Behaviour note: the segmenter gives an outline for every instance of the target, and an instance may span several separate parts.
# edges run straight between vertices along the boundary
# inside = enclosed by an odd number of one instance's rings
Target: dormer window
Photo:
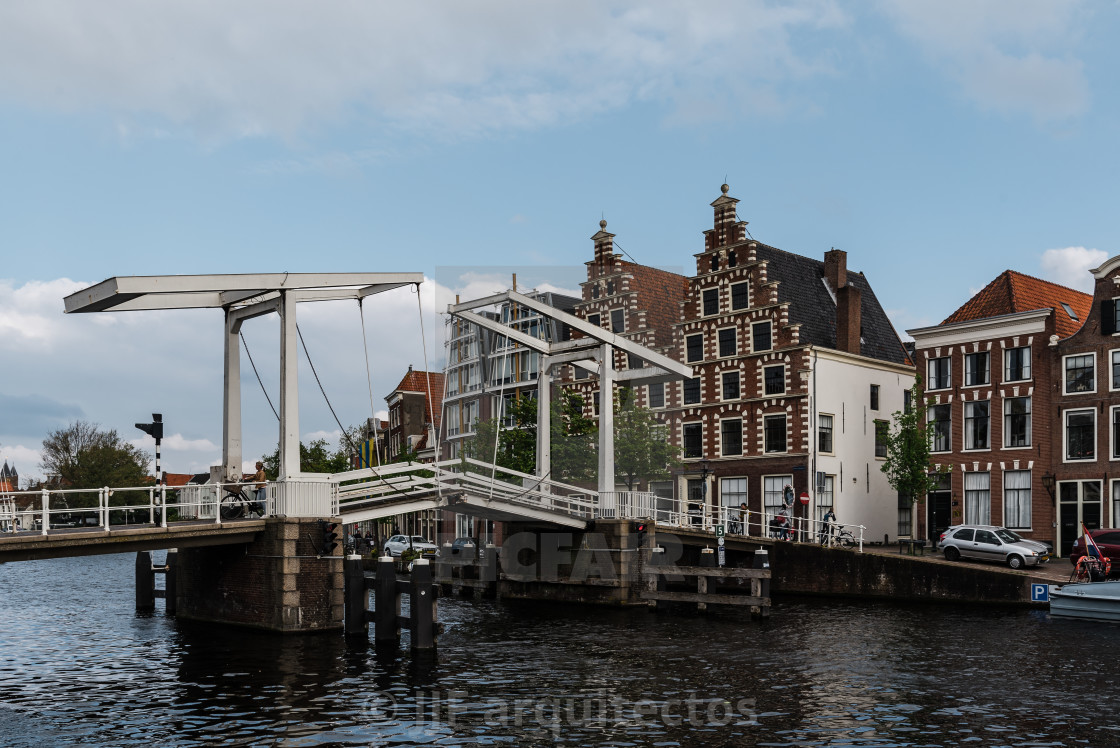
[[[1061,305],[1070,318],[1075,321],[1079,321],[1078,317],[1068,303],[1064,302],[1060,302]]]

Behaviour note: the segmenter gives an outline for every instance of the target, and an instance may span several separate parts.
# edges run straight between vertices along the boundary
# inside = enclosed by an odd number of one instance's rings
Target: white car
[[[411,536],[411,543],[408,535],[394,535],[385,542],[383,549],[384,555],[398,557],[410,547],[426,558],[439,557],[439,547],[430,542],[422,536]]]

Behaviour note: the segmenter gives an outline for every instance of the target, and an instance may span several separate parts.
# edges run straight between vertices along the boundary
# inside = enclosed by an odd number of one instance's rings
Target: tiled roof
[[[688,279],[682,275],[625,261],[621,261],[622,270],[634,276],[632,288],[638,291],[637,308],[646,311],[647,326],[655,331],[655,347],[671,346],[673,325],[680,321],[680,303],[685,299],[688,289]]]
[[[768,261],[767,272],[769,281],[778,281],[778,297],[780,302],[789,302],[789,323],[801,323],[800,342],[836,349],[836,303],[824,279],[824,262],[758,243],[756,253],[757,259]],[[860,291],[861,355],[893,363],[910,364],[910,359],[897,333],[863,274],[848,269],[847,283]]]
[[[1006,270],[946,319],[942,324],[976,320],[1003,315],[1049,308],[1054,310],[1056,333],[1061,337],[1068,337],[1078,330],[1090,314],[1092,306],[1092,296],[1067,287],[1010,270]],[[1078,319],[1073,319],[1062,306],[1063,301],[1072,309]]]
[[[426,397],[425,402],[429,421],[433,418],[433,409],[431,400],[435,400],[436,410],[433,426],[438,431],[440,424],[440,419],[444,389],[444,376],[442,372],[428,372],[410,369],[393,392],[419,392],[427,395],[430,385],[431,401]]]

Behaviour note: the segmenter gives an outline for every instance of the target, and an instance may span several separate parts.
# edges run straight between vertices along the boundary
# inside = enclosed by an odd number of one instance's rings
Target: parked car
[[[420,553],[422,557],[437,557],[439,553],[438,546],[430,542],[422,536],[411,536],[411,543],[408,535],[394,535],[387,540],[384,545],[384,555],[399,557],[406,550],[411,548]]]
[[[454,555],[459,555],[467,545],[475,546],[475,542],[473,538],[467,537],[457,537],[452,541],[451,548],[451,553]],[[477,549],[472,547],[472,552]]]
[[[1089,530],[1090,534],[1104,556],[1110,559],[1113,568],[1117,568],[1117,564],[1120,560],[1120,529],[1099,529]],[[1075,565],[1085,554],[1085,545],[1083,534],[1075,540],[1071,549],[1069,556],[1071,563]]]
[[[939,543],[947,560],[954,561],[964,558],[996,561],[1005,563],[1013,569],[1020,569],[1026,566],[1036,566],[1049,560],[1051,551],[1045,544],[1023,538],[1006,528],[988,525],[961,525],[951,527],[942,533]]]

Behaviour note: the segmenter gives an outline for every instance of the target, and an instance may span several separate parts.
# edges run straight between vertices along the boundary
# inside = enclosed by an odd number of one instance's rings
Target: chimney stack
[[[847,285],[846,257],[846,251],[831,248],[825,255],[825,276],[832,290],[838,293],[840,289]]]
[[[844,285],[837,293],[837,314],[836,319],[837,349],[858,355],[861,351],[861,294],[860,290],[850,285]]]

